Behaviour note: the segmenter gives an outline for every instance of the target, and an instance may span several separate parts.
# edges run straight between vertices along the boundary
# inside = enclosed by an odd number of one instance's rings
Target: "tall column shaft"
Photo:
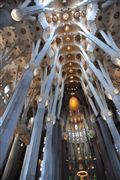
[[[15,178],[19,170],[19,168],[21,157],[22,157],[25,150],[25,145],[23,145],[23,144],[20,140],[20,138],[18,134],[17,134],[14,139],[11,150],[10,149],[10,153],[6,164],[2,178],[2,180],[16,179]]]
[[[64,180],[68,180],[69,175],[68,174],[68,162],[66,161],[67,157],[67,153],[66,148],[67,144],[65,140],[62,140],[62,152],[61,150],[62,156],[62,173],[61,171],[62,175],[62,178],[60,179]]]
[[[52,149],[52,135],[53,129],[53,125],[51,122],[47,124],[47,128],[46,137],[45,149],[43,159],[43,164],[41,178],[42,180],[46,180],[51,179],[51,171],[53,164],[51,163]]]
[[[57,176],[57,170],[58,166],[57,161],[58,156],[57,151],[57,147],[58,143],[57,145],[58,141],[58,122],[56,122],[56,123],[53,127],[52,143],[52,152],[51,156],[52,154],[51,159],[52,167],[51,165],[52,169],[51,167],[51,173],[50,171],[51,175],[51,177],[50,175],[51,179],[58,179],[56,178]],[[50,165],[50,162],[49,163]]]
[[[53,154],[52,142],[53,134],[53,125],[54,127],[53,123],[55,123],[56,119],[55,115],[56,113],[56,109],[58,96],[59,88],[59,84],[56,88],[54,98],[52,107],[50,117],[50,122],[47,122],[46,127],[47,132],[46,133],[46,137],[45,150],[43,160],[43,165],[41,179],[43,180],[52,179],[53,175],[53,167],[54,167],[53,163],[50,162],[56,157]],[[49,114],[48,115],[49,117]]]
[[[118,158],[117,153],[116,153],[114,145],[113,145],[109,130],[108,129],[107,124],[99,117],[98,116],[97,121],[98,123],[102,134],[105,145],[107,152],[109,158],[113,169],[115,178],[113,179],[120,179],[120,162]]]
[[[50,91],[52,82],[51,77],[54,72],[55,71],[51,71],[49,76],[48,78],[47,85],[46,83],[47,90],[44,90],[44,94],[41,94],[44,96],[42,101],[43,102],[39,103],[37,112],[35,118],[34,122],[35,121],[34,125],[30,142],[30,144],[27,148],[26,153],[22,170],[20,179],[23,180],[34,180],[35,178],[35,176],[37,164],[39,149],[41,140],[41,136],[42,132],[43,124],[45,109],[45,103],[46,99],[43,99],[45,98],[49,96]],[[38,136],[39,133],[39,138]]]
[[[95,141],[95,139],[93,139],[92,143],[94,151],[94,152],[96,159],[95,168],[96,172],[97,180],[106,180],[105,173],[105,169],[104,169],[102,161],[99,150],[98,149],[97,145]]]
[[[99,147],[101,155],[104,165],[104,166],[106,173],[106,178],[107,180],[111,180],[115,179],[114,173],[113,170],[110,159],[109,158],[108,154],[106,150],[105,143],[104,143],[102,135],[99,128],[98,127],[98,126],[95,122],[94,126],[96,131],[97,137],[97,138],[99,141]]]
[[[4,114],[3,115],[2,119],[3,121],[2,125],[0,129],[0,171],[1,171],[3,166],[5,162],[5,158],[6,158],[11,141],[13,135],[18,121],[19,119],[20,114],[22,110],[22,108],[24,104],[25,98],[27,94],[30,83],[33,77],[32,72],[30,70],[26,70],[24,74],[22,78],[22,79],[18,85],[18,86],[9,104],[8,105],[6,110]]]
[[[40,147],[41,137],[43,125],[44,116],[45,112],[45,105],[42,103],[40,103],[38,107],[38,108],[34,121],[34,125],[31,138],[30,143],[27,148],[25,156],[23,165],[21,174],[20,179],[21,180],[33,180],[35,179],[37,163],[38,159],[39,147]]]

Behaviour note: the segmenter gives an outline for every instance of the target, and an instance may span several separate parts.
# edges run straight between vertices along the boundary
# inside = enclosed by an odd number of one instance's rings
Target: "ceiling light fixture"
[[[67,46],[67,50],[70,51],[71,50],[71,46]]]
[[[67,24],[64,29],[67,33],[68,32],[70,28]]]
[[[70,79],[73,79],[73,76],[70,76]]]

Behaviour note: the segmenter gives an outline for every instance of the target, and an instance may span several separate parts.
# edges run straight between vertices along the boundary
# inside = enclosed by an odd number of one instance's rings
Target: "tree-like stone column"
[[[30,61],[30,65],[27,65],[24,73],[22,78],[18,84],[16,89],[6,109],[6,110],[0,120],[1,124],[0,131],[0,171],[2,171],[2,167],[4,166],[5,160],[8,152],[12,137],[14,133],[17,123],[19,119],[20,114],[22,110],[22,108],[24,104],[25,98],[27,94],[30,84],[33,78],[33,72],[37,66],[38,67],[40,65],[47,51],[50,47],[51,43],[53,40],[55,29],[54,29],[46,42],[42,50],[36,55],[34,60],[32,61]],[[34,54],[34,51],[33,52]]]

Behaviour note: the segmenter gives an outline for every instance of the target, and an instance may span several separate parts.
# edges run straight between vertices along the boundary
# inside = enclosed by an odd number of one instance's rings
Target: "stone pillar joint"
[[[47,125],[49,123],[55,124],[56,120],[56,116],[52,114],[48,114],[48,116],[46,117],[46,121]]]

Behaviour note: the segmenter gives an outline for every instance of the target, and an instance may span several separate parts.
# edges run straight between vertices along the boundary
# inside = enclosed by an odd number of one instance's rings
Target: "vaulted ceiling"
[[[48,6],[52,9],[49,13],[46,10],[45,16],[49,27],[46,32],[38,20],[37,14],[34,14],[30,17],[26,17],[19,21],[15,21],[15,19],[11,17],[11,11],[16,8],[23,7],[27,4],[31,6],[35,5],[33,1],[26,1],[26,4],[18,0],[16,1],[1,1],[1,6],[0,13],[1,17],[0,28],[0,40],[1,62],[0,78],[1,84],[1,108],[6,107],[7,104],[11,96],[15,89],[17,83],[20,79],[24,70],[26,64],[30,61],[33,43],[39,39],[41,39],[41,48],[42,48],[52,28],[55,27],[57,28],[56,33],[56,37],[51,46],[42,63],[41,67],[38,68],[35,73],[35,76],[32,82],[30,91],[35,87],[39,92],[39,87],[41,80],[40,74],[41,72],[41,68],[45,68],[46,65],[50,67],[50,65],[55,56],[56,48],[59,50],[58,55],[59,60],[55,71],[62,71],[62,76],[65,81],[65,90],[69,97],[70,93],[75,94],[79,93],[79,87],[81,72],[80,67],[80,63],[82,59],[80,52],[80,44],[85,48],[86,51],[90,50],[88,44],[89,40],[85,38],[85,36],[80,33],[79,21],[85,24],[88,29],[99,38],[103,40],[98,30],[103,30],[107,32],[110,32],[114,40],[118,47],[120,47],[119,26],[120,19],[119,4],[114,4],[106,8],[102,8],[104,2],[99,2],[99,8],[97,4],[90,4],[82,6],[79,4],[83,1],[54,1],[53,3],[51,0]],[[109,73],[114,84],[116,88],[120,88],[120,72],[119,67],[115,66],[110,60],[110,57],[105,53],[96,45],[93,50],[95,56],[95,60],[99,59],[102,63],[105,62]],[[83,62],[85,69],[88,69],[87,63]],[[47,4],[49,1],[43,1],[41,2]],[[89,18],[92,19],[91,23],[88,22]],[[90,72],[92,77],[94,77],[94,73]],[[8,91],[5,92],[5,88],[7,89],[8,86]]]

